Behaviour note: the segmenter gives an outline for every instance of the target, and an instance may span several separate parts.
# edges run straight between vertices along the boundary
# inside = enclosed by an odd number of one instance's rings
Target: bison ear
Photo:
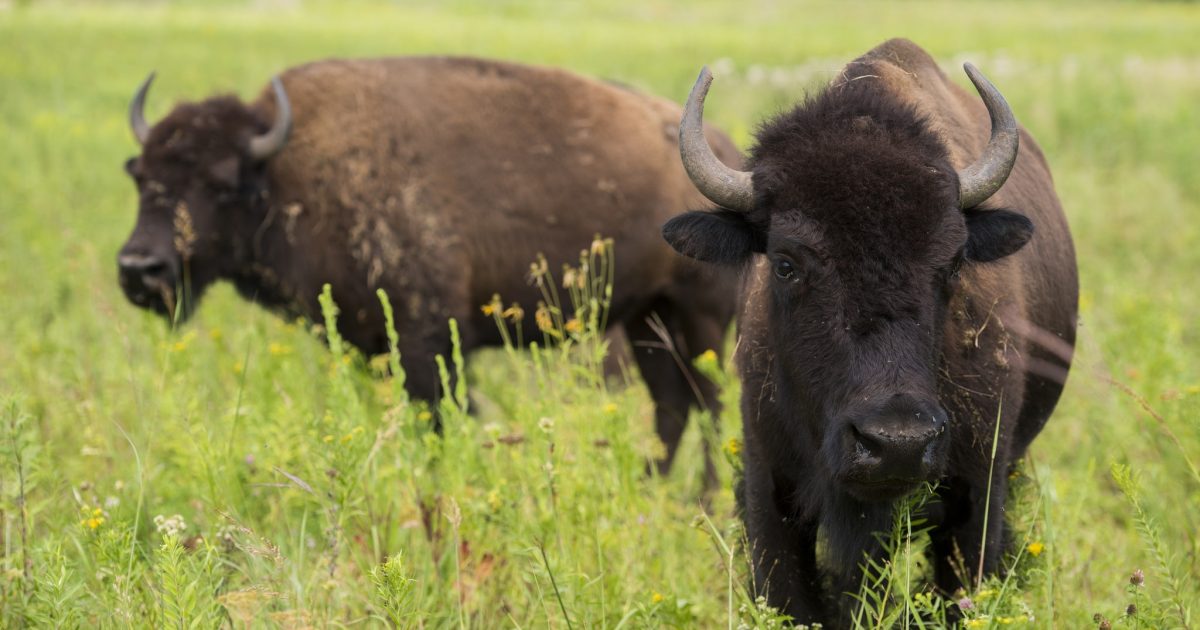
[[[208,170],[210,176],[214,182],[232,188],[238,187],[240,179],[240,160],[238,156],[233,155],[213,163]]]
[[[698,260],[711,263],[732,265],[744,262],[754,253],[765,252],[765,237],[747,219],[743,214],[723,209],[711,212],[691,211],[673,218],[665,224],[662,231],[664,239],[680,254]]]
[[[1027,217],[1011,211],[1010,210],[983,210],[966,212],[966,220],[969,236],[964,254],[967,259],[978,262],[990,262],[1013,254],[1026,245],[1033,235],[1034,225]]]

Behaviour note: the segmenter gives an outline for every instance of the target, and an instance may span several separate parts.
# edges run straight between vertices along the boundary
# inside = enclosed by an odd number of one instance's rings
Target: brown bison
[[[994,86],[969,64],[964,66],[983,102],[953,84],[923,50],[907,40],[890,40],[849,64],[827,88],[761,127],[745,173],[727,167],[715,158],[701,133],[702,107],[712,76],[704,70],[691,93],[680,130],[682,159],[698,189],[723,208],[713,212],[689,212],[666,223],[664,236],[681,254],[747,273],[739,314],[737,364],[743,381],[744,465],[741,499],[757,590],[798,622],[845,623],[847,611],[834,612],[833,594],[857,591],[865,552],[881,560],[874,532],[889,530],[895,502],[927,482],[936,484],[937,503],[928,509],[938,586],[950,593],[962,584],[956,556],[971,577],[998,570],[1004,541],[1004,502],[1009,471],[1047,421],[1063,389],[1076,327],[1077,275],[1071,239],[1045,159]],[[817,539],[828,544],[828,561],[817,565]]]
[[[713,385],[683,372],[679,363],[719,345],[733,314],[734,274],[680,257],[656,235],[669,217],[706,203],[679,164],[676,131],[681,109],[669,101],[559,70],[466,58],[394,58],[318,62],[288,70],[252,104],[228,96],[181,104],[153,127],[143,119],[143,104],[152,76],[139,88],[130,108],[130,121],[143,153],[126,164],[141,196],[136,228],[118,255],[120,283],[132,303],[180,318],[189,317],[207,286],[220,279],[230,280],[242,296],[286,315],[320,319],[318,295],[327,282],[343,314],[340,324],[344,337],[367,354],[387,352],[388,344],[377,289],[384,289],[393,301],[407,388],[416,399],[433,400],[439,395],[434,356],[451,350],[447,318],[458,319],[464,351],[503,342],[494,320],[480,310],[497,293],[531,307],[541,295],[525,278],[538,253],[544,253],[551,269],[575,261],[598,233],[615,239],[617,247],[610,321],[623,325],[655,404],[657,428],[671,460],[698,388],[704,406],[718,407]],[[707,137],[726,164],[740,165],[740,155],[727,136],[710,129]],[[672,357],[647,318],[661,317],[682,357]],[[524,339],[541,338],[532,317],[525,317]]]

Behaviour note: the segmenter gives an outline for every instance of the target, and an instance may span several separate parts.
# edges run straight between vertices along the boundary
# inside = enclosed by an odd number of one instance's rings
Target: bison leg
[[[983,577],[994,574],[999,570],[1005,543],[1004,509],[1007,490],[1007,471],[1001,466],[992,484],[990,505],[988,501],[986,483],[973,484],[961,479],[951,480],[940,492],[945,512],[945,521],[931,532],[932,549],[935,556],[935,580],[939,588],[948,594],[973,584],[979,574],[981,556]]]
[[[714,318],[688,313],[681,317],[681,324],[688,353],[687,365],[693,381],[700,394],[699,401],[701,408],[711,414],[713,434],[711,437],[719,442],[720,436],[719,422],[722,409],[717,386],[707,378],[697,372],[691,367],[697,357],[710,350],[717,354],[718,364],[722,355],[721,350],[728,320],[720,321]],[[716,487],[717,479],[712,447],[708,434],[703,436],[705,470],[705,488],[710,489]],[[698,400],[693,398],[691,402],[694,406]]]
[[[752,453],[753,449],[748,443],[745,460],[745,473],[742,498],[747,537],[753,572],[753,591],[756,596],[765,596],[768,604],[791,616],[795,624],[811,624],[828,622],[823,602],[821,573],[818,568],[815,554],[818,526],[816,522],[804,522],[787,514],[786,497],[793,494],[790,490],[778,487],[769,472]]]
[[[681,316],[677,307],[662,299],[638,316],[626,322],[625,327],[634,351],[634,357],[655,405],[656,430],[666,449],[665,457],[657,462],[658,473],[664,474],[669,471],[688,420],[690,407],[701,405],[716,417],[720,409],[715,385],[691,369],[693,359],[705,350],[719,348],[723,332],[719,325],[700,319]],[[705,437],[705,489],[715,486],[716,474],[708,441]]]
[[[439,404],[442,396],[452,395],[455,386],[456,372],[450,363],[452,346],[447,332],[443,338],[435,337],[418,342],[405,343],[403,338],[400,345],[401,363],[405,373],[405,389],[413,401],[423,401],[428,405],[432,415],[433,428],[440,435],[442,430],[442,421]],[[447,362],[449,370],[451,392],[444,392],[442,386],[435,357],[440,353]]]

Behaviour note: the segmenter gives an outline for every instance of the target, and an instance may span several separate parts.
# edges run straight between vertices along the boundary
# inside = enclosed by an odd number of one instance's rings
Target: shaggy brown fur
[[[1008,472],[1046,422],[1062,390],[1075,334],[1077,282],[1072,242],[1044,157],[1024,128],[1015,168],[1004,186],[981,208],[958,209],[958,171],[977,159],[988,139],[989,117],[980,99],[952,83],[925,52],[908,40],[890,40],[848,65],[827,89],[762,127],[750,160],[756,203],[750,212],[691,213],[670,221],[663,233],[683,253],[747,270],[739,317],[738,366],[743,382],[745,475],[741,495],[758,590],[801,623],[845,624],[850,610],[840,593],[858,591],[862,555],[881,553],[871,533],[888,529],[894,502],[924,481],[938,482],[939,501],[930,511],[937,584],[948,593],[963,584],[950,559],[961,553],[967,571],[997,572],[1004,538],[1003,510]],[[1019,333],[1033,330],[1057,338],[1058,354]],[[815,550],[819,537],[829,545],[828,563],[819,567]],[[995,475],[989,479],[993,432],[999,422]],[[984,503],[990,484],[991,500],[983,551]],[[911,449],[919,443],[921,456],[893,456],[892,449]],[[890,459],[910,462],[883,470]]]
[[[281,76],[295,114],[290,143],[263,165],[247,158],[248,139],[267,130],[276,113],[270,88],[249,106],[227,96],[179,106],[153,128],[141,157],[128,164],[142,194],[138,224],[121,254],[153,255],[163,260],[173,280],[187,279],[190,298],[181,302],[186,316],[209,283],[229,278],[246,298],[291,315],[320,319],[317,295],[328,282],[342,311],[342,335],[368,354],[387,351],[383,314],[374,292],[384,288],[394,303],[408,388],[414,396],[431,401],[439,394],[433,355],[450,351],[447,318],[459,320],[464,350],[501,343],[496,324],[479,309],[496,293],[523,304],[530,315],[540,294],[525,279],[538,252],[545,254],[552,271],[575,261],[597,233],[616,240],[616,272],[611,321],[624,325],[657,407],[657,426],[671,458],[695,396],[669,353],[647,346],[661,343],[646,321],[653,313],[664,319],[685,361],[710,348],[718,349],[733,312],[734,273],[707,268],[677,255],[656,236],[663,221],[687,209],[707,205],[688,179],[678,159],[676,129],[681,109],[669,101],[554,69],[467,58],[396,58],[323,61],[291,69]],[[180,214],[188,214],[196,235],[189,252],[178,251],[176,230]],[[708,137],[729,165],[740,164],[740,155],[727,137],[713,129]],[[161,298],[127,288],[132,300],[165,311]],[[700,378],[703,401],[710,409],[718,405],[712,385]],[[524,339],[541,339],[531,316],[525,318]]]

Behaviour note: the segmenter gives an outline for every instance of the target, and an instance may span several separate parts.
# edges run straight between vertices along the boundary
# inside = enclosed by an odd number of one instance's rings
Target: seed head
[[[1144,572],[1140,569],[1136,569],[1131,575],[1129,580],[1131,585],[1138,586],[1142,586],[1144,582]]]
[[[174,212],[174,245],[176,250],[184,260],[189,260],[193,254],[193,245],[197,239],[194,229],[191,214],[186,202],[180,201],[177,205]]]

